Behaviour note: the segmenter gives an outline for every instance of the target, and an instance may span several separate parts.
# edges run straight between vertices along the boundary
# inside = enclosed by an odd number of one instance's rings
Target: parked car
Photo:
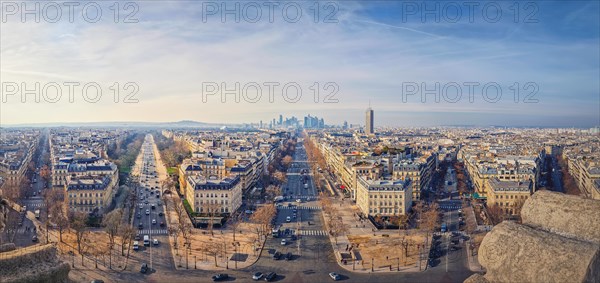
[[[333,279],[331,280],[337,281],[341,279],[339,274],[335,273],[336,272],[331,272],[330,274],[329,272],[329,277]]]
[[[275,260],[279,260],[281,256],[281,253],[277,251],[273,254],[273,259]]]
[[[215,281],[222,281],[227,279],[230,277],[226,274],[217,274],[213,276],[212,275],[212,280]]]
[[[159,245],[159,243],[158,239],[153,239],[153,245]]]
[[[289,260],[288,261],[292,259],[293,256],[291,252],[288,252],[285,257],[285,260]]]
[[[281,245],[285,246],[287,244],[286,239],[282,239],[281,241]]]
[[[38,242],[38,238],[37,235],[33,235],[32,240],[32,242]]]
[[[253,274],[252,279],[256,281],[257,280],[259,280],[263,278],[264,276],[265,275],[261,272],[257,272]]]
[[[142,273],[146,273],[149,270],[148,265],[149,264],[143,263],[141,266],[140,272]]]
[[[273,281],[277,276],[278,275],[274,272],[271,272],[264,277],[265,281]]]

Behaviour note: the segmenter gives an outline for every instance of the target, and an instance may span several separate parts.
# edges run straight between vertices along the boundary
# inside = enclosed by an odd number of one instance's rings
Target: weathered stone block
[[[487,270],[485,278],[491,282],[535,282],[546,283],[555,282],[559,283],[566,282],[600,282],[600,245],[592,242],[578,240],[545,231],[532,228],[527,226],[505,221],[493,228],[491,232],[486,235],[479,249],[479,261]]]
[[[591,199],[584,199],[580,197],[567,195],[560,193],[545,191],[538,191],[525,202],[521,211],[521,215],[523,224],[540,229],[575,238],[594,242],[600,244],[600,201]]]

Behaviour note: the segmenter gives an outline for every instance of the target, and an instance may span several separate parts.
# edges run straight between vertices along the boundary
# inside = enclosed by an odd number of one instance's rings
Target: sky
[[[217,123],[247,123],[272,120],[280,115],[302,117],[309,114],[324,118],[327,124],[364,124],[365,110],[370,105],[375,110],[375,126],[497,125],[504,126],[590,127],[600,125],[600,10],[598,1],[482,2],[470,7],[468,2],[405,1],[313,2],[278,2],[276,7],[263,2],[239,2],[145,1],[115,6],[113,1],[77,2],[70,19],[70,7],[61,2],[47,7],[47,2],[30,1],[24,4],[17,2],[2,2],[2,18],[0,24],[0,76],[2,99],[0,106],[0,125],[36,123],[120,121],[144,121],[155,122],[189,120]],[[37,2],[40,6],[39,11],[27,15],[24,10],[34,10]]]

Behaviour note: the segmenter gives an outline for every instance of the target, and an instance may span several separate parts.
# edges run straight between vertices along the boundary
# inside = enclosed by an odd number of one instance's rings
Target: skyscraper
[[[374,134],[374,111],[369,107],[366,111],[366,115],[365,132],[367,134]]]

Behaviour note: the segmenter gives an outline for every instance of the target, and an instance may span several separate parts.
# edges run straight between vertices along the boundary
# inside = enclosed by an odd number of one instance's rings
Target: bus
[[[446,232],[447,231],[447,227],[446,223],[442,223],[441,228],[441,232]]]

